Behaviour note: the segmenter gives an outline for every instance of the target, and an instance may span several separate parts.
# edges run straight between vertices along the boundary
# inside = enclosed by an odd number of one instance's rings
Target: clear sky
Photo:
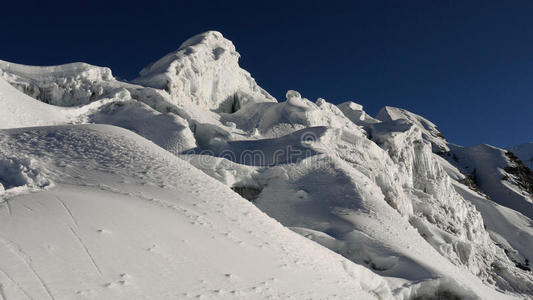
[[[134,79],[141,68],[177,48],[188,37],[207,30],[217,30],[233,41],[242,56],[241,65],[253,74],[258,83],[277,98],[283,101],[286,89],[296,89],[312,101],[321,96],[334,104],[349,100],[363,104],[367,112],[374,116],[385,105],[401,107],[422,115],[433,121],[451,142],[464,145],[487,143],[503,147],[533,140],[533,1],[427,1],[307,1],[303,2],[277,1],[241,1],[128,1],[108,3],[96,1],[35,1],[3,1],[0,16],[0,59],[26,64],[47,65],[79,61],[110,67],[118,78]]]

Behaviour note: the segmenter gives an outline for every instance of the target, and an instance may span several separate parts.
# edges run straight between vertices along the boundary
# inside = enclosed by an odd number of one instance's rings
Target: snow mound
[[[221,120],[235,123],[237,127],[246,130],[255,129],[259,135],[266,137],[279,137],[295,131],[309,127],[324,126],[332,128],[347,128],[363,136],[363,130],[358,126],[345,117],[343,113],[334,105],[321,98],[314,103],[307,99],[301,96],[299,92],[290,89],[286,94],[286,101],[279,103],[261,103],[254,105],[246,106],[237,112],[232,114],[223,114]]]
[[[476,295],[459,284],[456,283],[445,278],[434,278],[426,280],[406,285],[403,289],[399,289],[395,292],[404,299],[419,299],[423,300],[428,299],[447,299],[460,300],[479,299]]]
[[[99,107],[96,111],[89,114],[87,118],[89,122],[101,124],[109,124],[121,127],[132,131],[152,141],[161,147],[175,154],[177,154],[196,147],[196,141],[189,127],[189,123],[184,119],[174,114],[163,114],[154,110],[144,103],[133,100],[127,96],[128,100],[122,101],[114,101]]]
[[[364,126],[369,124],[373,124],[379,122],[379,120],[374,119],[365,112],[362,105],[355,103],[351,101],[347,101],[337,105],[340,110],[344,113],[344,115],[354,123],[358,125]]]
[[[190,38],[181,45],[177,51],[170,53],[142,70],[139,77],[134,82],[143,85],[165,90],[170,94],[175,104],[187,105],[191,103],[207,109],[228,112],[233,112],[250,102],[275,102],[274,98],[257,85],[255,81],[248,72],[240,68],[238,63],[239,55],[232,42],[223,37],[221,33],[214,31],[210,31]]]
[[[36,160],[18,158],[6,156],[0,153],[0,199],[13,196],[15,194],[19,194],[24,192],[35,191],[50,186],[51,182],[44,177],[34,166]]]

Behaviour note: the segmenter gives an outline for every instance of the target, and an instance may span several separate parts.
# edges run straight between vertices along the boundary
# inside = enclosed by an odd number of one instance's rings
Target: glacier
[[[321,98],[313,102],[291,89],[281,103],[260,87],[249,73],[239,66],[237,48],[219,32],[211,31],[189,38],[174,51],[140,71],[140,76],[128,83],[115,78],[109,68],[79,63],[48,67],[25,66],[0,60],[0,252],[0,290],[4,298],[67,299],[81,297],[94,299],[167,298],[257,298],[468,299],[530,299],[533,295],[533,275],[529,263],[533,256],[533,180],[527,147],[502,149],[488,145],[465,147],[448,142],[433,122],[406,110],[386,106],[374,118],[365,112],[362,105],[349,101],[335,105]]]

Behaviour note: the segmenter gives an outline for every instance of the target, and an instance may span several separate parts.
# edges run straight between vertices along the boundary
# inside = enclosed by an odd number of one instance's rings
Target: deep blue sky
[[[108,3],[93,1],[48,2],[11,1],[2,4],[0,19],[0,59],[26,64],[47,65],[80,61],[110,67],[118,78],[134,79],[141,68],[178,47],[188,37],[207,30],[217,30],[233,41],[242,56],[241,65],[253,74],[260,85],[280,100],[284,100],[285,90],[294,88],[311,100],[321,97],[335,103],[352,100],[364,105],[367,112],[374,116],[383,105],[402,107],[424,116],[436,123],[450,142],[466,145],[484,143],[505,146],[533,140],[533,1],[345,1],[267,2],[199,1],[191,0],[182,2],[134,1]]]

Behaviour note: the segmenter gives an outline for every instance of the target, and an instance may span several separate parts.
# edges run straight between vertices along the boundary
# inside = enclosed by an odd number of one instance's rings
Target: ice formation
[[[256,83],[249,73],[239,67],[238,60],[240,56],[232,42],[224,38],[220,32],[211,31],[191,38],[184,42],[177,51],[170,53],[142,70],[139,78],[133,81],[143,85],[165,90],[169,93],[174,103],[191,103],[207,109],[229,112],[237,111],[240,107],[250,102],[276,101],[276,100],[260,87]]]

